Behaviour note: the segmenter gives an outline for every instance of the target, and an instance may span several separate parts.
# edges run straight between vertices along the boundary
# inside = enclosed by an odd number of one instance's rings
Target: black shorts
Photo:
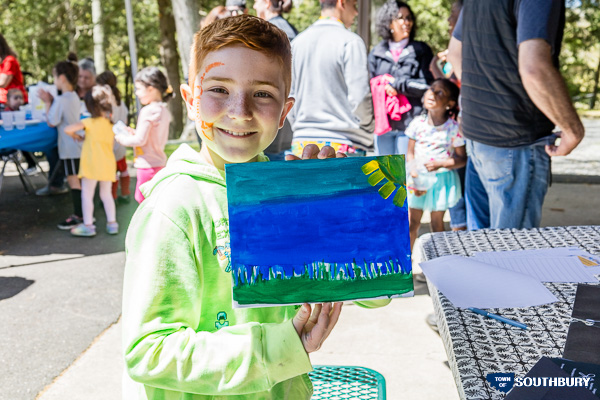
[[[80,160],[81,159],[78,158],[74,159],[63,159],[64,170],[66,176],[74,175],[78,175],[79,168],[80,164]]]

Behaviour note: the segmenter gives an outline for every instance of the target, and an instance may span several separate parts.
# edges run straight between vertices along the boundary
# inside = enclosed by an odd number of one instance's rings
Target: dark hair
[[[293,6],[293,0],[271,0],[271,6],[269,7],[269,11],[279,14],[284,13],[289,13],[291,10]]]
[[[459,110],[458,101],[460,90],[458,86],[453,82],[449,79],[443,78],[439,78],[432,82],[430,87],[437,82],[441,83],[449,93],[449,100],[454,101],[454,106],[446,111],[446,116],[452,118],[457,117]]]
[[[55,64],[54,69],[56,76],[64,75],[68,82],[75,88],[77,85],[78,75],[79,71],[79,67],[74,63],[70,61],[61,61]]]
[[[330,8],[335,8],[337,3],[337,0],[320,0],[320,2],[321,10],[332,9]]]
[[[143,84],[148,87],[149,86],[156,88],[161,94],[162,100],[166,101],[174,96],[173,90],[168,83],[166,76],[156,67],[146,67],[137,73],[135,77],[135,81]]]
[[[76,63],[78,62],[78,57],[76,53],[74,52],[69,52],[67,55],[67,61],[73,62]]]
[[[2,34],[0,32],[0,61],[3,61],[6,57],[10,55],[16,58],[17,58],[17,54],[14,51],[8,44],[6,40]]]
[[[108,85],[111,89],[117,106],[121,106],[121,95],[119,90],[117,87],[117,78],[113,72],[107,70],[100,74],[96,78],[96,82],[101,85]]]
[[[417,22],[416,17],[409,5],[403,1],[389,0],[381,6],[376,15],[376,31],[383,40],[389,40],[393,38],[390,28],[391,23],[396,19],[397,19],[400,8],[407,8],[413,20],[413,25],[409,37],[409,41],[413,41],[417,30]]]
[[[112,107],[114,100],[111,89],[108,85],[95,85],[85,94],[84,99],[85,104],[92,117],[108,117],[112,111]]]

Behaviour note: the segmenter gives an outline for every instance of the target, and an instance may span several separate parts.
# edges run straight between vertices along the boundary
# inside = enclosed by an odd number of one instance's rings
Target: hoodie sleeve
[[[124,285],[123,312],[123,346],[127,372],[132,379],[152,387],[182,392],[209,395],[241,395],[269,390],[276,384],[312,370],[310,361],[290,320],[277,324],[266,324],[254,322],[224,327],[215,332],[195,331],[201,323],[203,290],[219,291],[226,288],[210,287],[203,281],[202,264],[195,254],[191,228],[178,226],[170,217],[155,209],[143,206],[136,214],[127,235],[127,256]]]
[[[373,133],[375,126],[373,106],[369,80],[369,73],[367,69],[367,55],[366,48],[362,39],[358,38],[347,43],[344,53],[344,76],[348,93],[348,101],[352,109],[352,113],[358,121],[360,128],[365,132],[369,134]]]

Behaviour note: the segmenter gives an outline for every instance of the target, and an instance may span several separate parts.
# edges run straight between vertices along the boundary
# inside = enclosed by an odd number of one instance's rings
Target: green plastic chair
[[[378,372],[368,368],[353,366],[318,366],[313,366],[314,370],[308,374],[313,384],[314,391],[311,400],[386,400],[386,387],[384,377]]]

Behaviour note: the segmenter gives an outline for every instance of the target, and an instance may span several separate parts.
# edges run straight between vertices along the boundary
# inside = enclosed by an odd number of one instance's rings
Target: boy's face
[[[11,93],[7,100],[7,105],[10,109],[15,110],[19,110],[19,107],[24,104],[24,101],[23,94],[19,92],[20,93]]]
[[[293,98],[286,98],[283,70],[277,59],[241,45],[233,45],[208,53],[198,71],[193,88],[183,84],[181,88],[183,97],[186,102],[189,118],[196,122],[196,128],[202,139],[203,145],[217,168],[224,169],[224,164],[250,162],[256,161],[259,154],[271,144],[294,102]]]

